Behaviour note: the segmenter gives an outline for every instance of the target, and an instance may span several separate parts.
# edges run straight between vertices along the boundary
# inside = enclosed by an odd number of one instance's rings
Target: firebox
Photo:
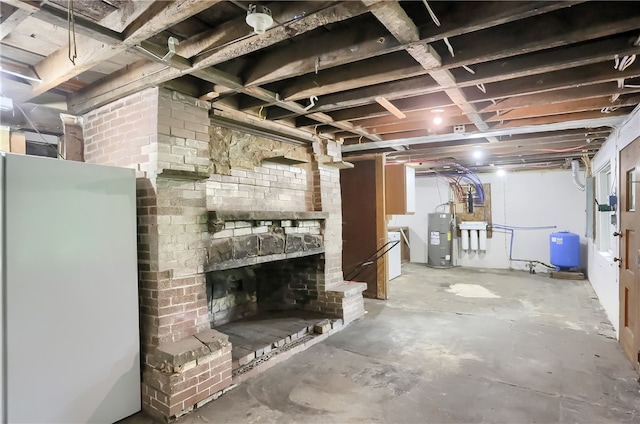
[[[209,318],[212,328],[243,318],[254,316],[259,312],[291,310],[306,310],[318,296],[318,282],[324,283],[324,213],[312,212],[219,212],[210,212],[209,219],[211,242],[208,251],[208,262],[206,266],[207,298],[209,310]]]
[[[306,309],[318,296],[317,282],[324,272],[324,255],[320,254],[313,255],[264,263],[226,270],[208,272],[206,277],[207,285],[207,299],[210,312],[209,316],[212,328],[243,318],[254,316],[260,312]]]

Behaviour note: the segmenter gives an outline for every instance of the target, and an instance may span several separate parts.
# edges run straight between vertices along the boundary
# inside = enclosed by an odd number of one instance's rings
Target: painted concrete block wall
[[[589,260],[588,273],[590,282],[607,316],[615,328],[617,337],[619,337],[619,270],[617,265],[612,258],[618,256],[619,250],[617,239],[611,244],[611,255],[598,249],[598,237],[606,235],[599,235],[596,231],[596,240],[588,239],[587,250]],[[625,123],[609,137],[593,160],[592,164],[595,175],[609,164],[612,171],[612,179],[615,191],[618,192],[619,177],[618,160],[620,151],[634,140],[640,136],[640,108],[636,108]]]
[[[492,174],[480,174],[482,182],[491,184],[492,206],[492,217],[494,223],[512,226],[535,227],[556,225],[556,229],[516,231],[513,246],[513,257],[549,262],[549,234],[556,231],[569,231],[579,234],[583,245],[583,266],[586,266],[586,241],[584,237],[586,221],[585,210],[585,194],[574,185],[570,171],[512,172],[502,177]],[[449,196],[448,185],[444,179],[430,177],[419,177],[416,182],[416,211],[414,215],[394,216],[389,223],[390,226],[409,226],[412,247],[411,261],[426,263],[427,214],[435,211],[436,206],[447,201]],[[509,262],[510,234],[494,232],[493,237],[487,240],[487,252],[471,253],[459,251],[457,240],[454,240],[454,264],[463,266],[485,268],[500,268],[527,269],[525,262]],[[536,271],[544,271],[543,267],[537,267]]]

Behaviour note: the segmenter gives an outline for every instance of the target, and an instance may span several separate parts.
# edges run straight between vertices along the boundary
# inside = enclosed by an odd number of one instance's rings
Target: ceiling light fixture
[[[445,111],[441,109],[435,109],[430,111],[436,115],[433,118],[433,122],[435,125],[439,125],[442,124],[443,120],[442,113]]]
[[[376,103],[377,102],[387,110],[399,119],[405,119],[406,115],[395,106],[389,101],[385,98],[381,96],[375,98]]]
[[[497,175],[501,177],[505,175],[506,171],[503,169],[498,169],[496,173]]]
[[[476,160],[477,159],[481,158],[483,154],[481,150],[476,150],[473,152],[473,156]]]
[[[272,26],[274,22],[271,11],[267,7],[260,5],[250,4],[247,11],[246,22],[249,25],[254,29],[254,33],[259,35],[264,34],[266,30]]]

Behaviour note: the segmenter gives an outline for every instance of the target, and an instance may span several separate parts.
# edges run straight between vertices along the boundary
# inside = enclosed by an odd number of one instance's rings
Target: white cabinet
[[[387,254],[388,256],[388,276],[389,280],[393,279],[401,275],[401,248],[400,243],[398,243],[392,248],[391,248]],[[388,232],[388,241],[391,242],[400,242],[401,238],[400,232]]]

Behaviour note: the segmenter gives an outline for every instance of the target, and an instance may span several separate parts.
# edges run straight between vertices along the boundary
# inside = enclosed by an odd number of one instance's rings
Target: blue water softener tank
[[[550,235],[550,261],[552,265],[556,266],[557,270],[578,267],[580,264],[580,235],[569,232],[555,232]]]

